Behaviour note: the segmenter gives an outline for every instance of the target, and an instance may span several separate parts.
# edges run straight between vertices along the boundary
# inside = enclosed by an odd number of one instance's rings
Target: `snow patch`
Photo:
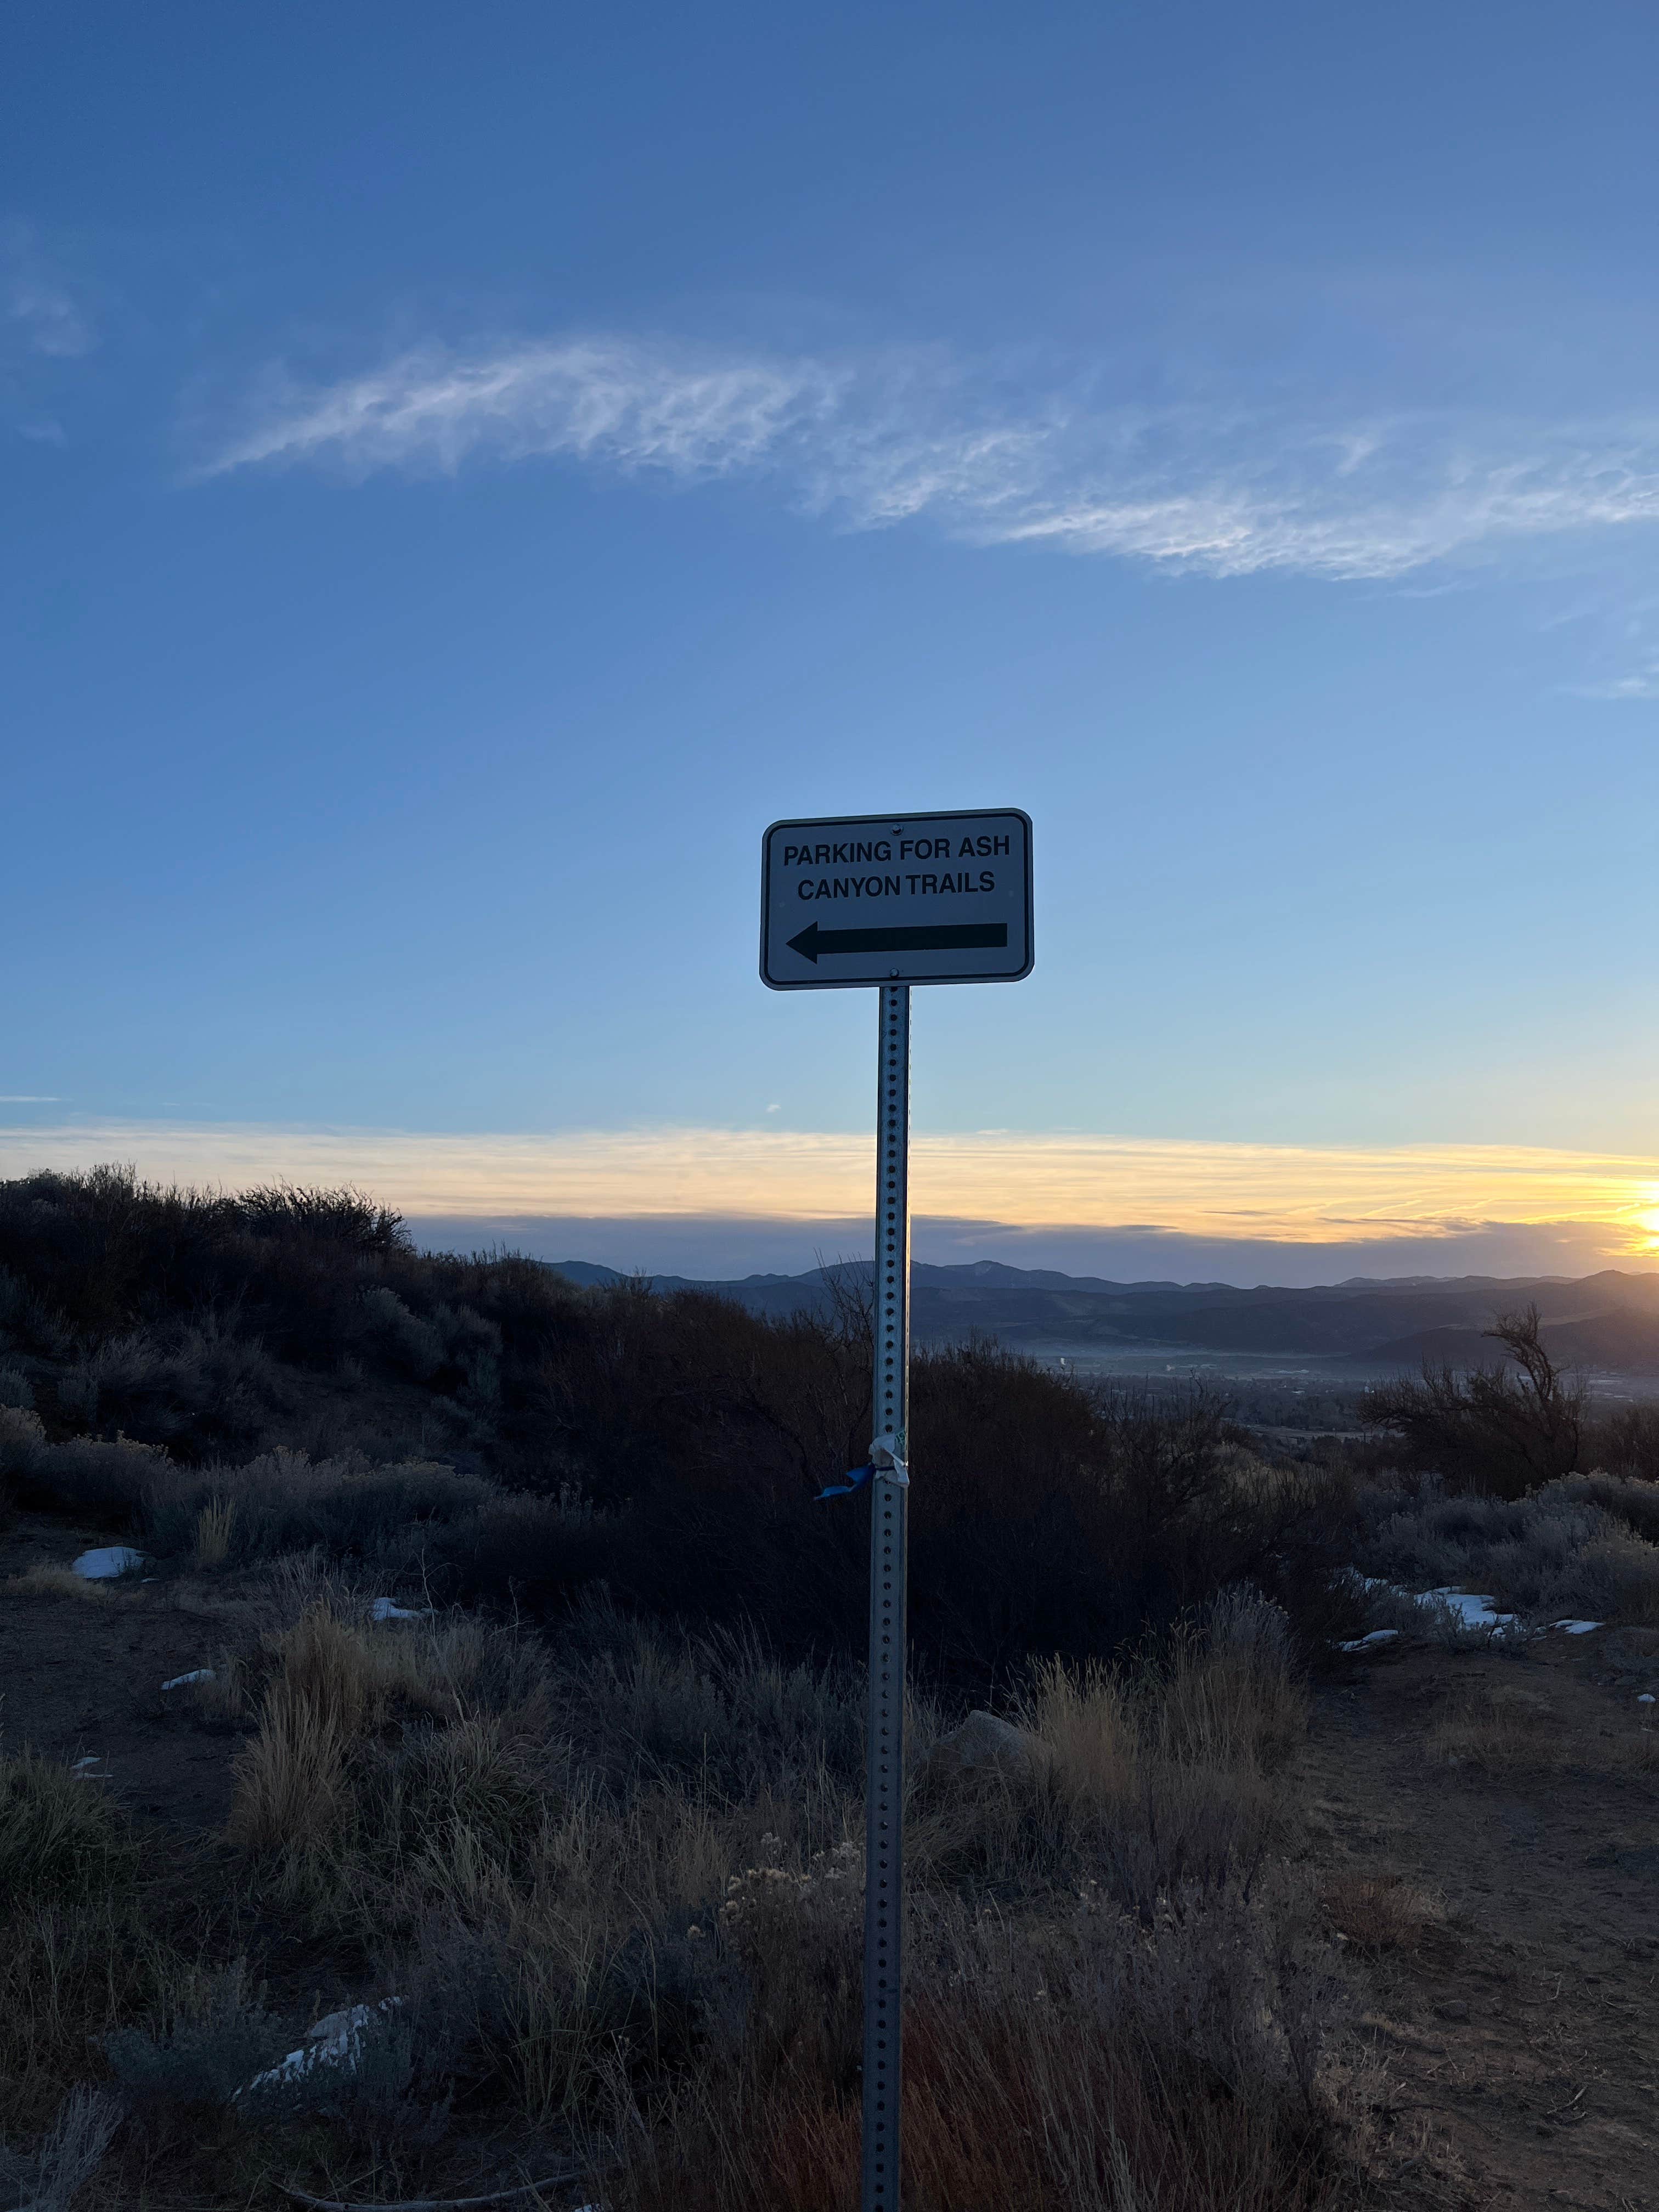
[[[84,1578],[93,1579],[113,1578],[128,1572],[144,1563],[144,1555],[130,1547],[116,1546],[90,1549],[72,1561],[72,1571]]]
[[[1562,1620],[1551,1624],[1552,1630],[1572,1635],[1580,1635],[1599,1630],[1603,1624],[1595,1620]]]
[[[1467,1627],[1496,1627],[1513,1625],[1516,1618],[1513,1613],[1498,1613],[1490,1595],[1472,1594],[1450,1586],[1444,1586],[1420,1594],[1419,1602],[1440,1601],[1457,1614]]]
[[[1352,1653],[1375,1647],[1396,1638],[1401,1632],[1394,1628],[1380,1628],[1355,1639],[1340,1643],[1338,1647],[1341,1651]]]
[[[1637,1702],[1651,1705],[1656,1701],[1652,1692],[1642,1692],[1638,1695]]]
[[[214,1669],[204,1668],[185,1673],[163,1683],[161,1686],[163,1692],[168,1692],[198,1682],[214,1680],[215,1675]]]
[[[434,1608],[409,1609],[399,1607],[390,1597],[381,1596],[372,1601],[371,1618],[377,1622],[396,1620],[410,1620],[431,1616]]]

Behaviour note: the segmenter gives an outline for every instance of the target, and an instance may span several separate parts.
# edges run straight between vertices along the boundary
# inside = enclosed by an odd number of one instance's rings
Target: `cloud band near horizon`
[[[916,1213],[1010,1229],[1168,1234],[1223,1243],[1374,1247],[1399,1239],[1429,1249],[1499,1224],[1571,1230],[1583,1250],[1641,1261],[1659,1261],[1659,1157],[1493,1146],[1299,1146],[1108,1136],[990,1133],[918,1135],[913,1141],[912,1195]],[[691,1220],[845,1224],[872,1208],[873,1139],[856,1134],[673,1127],[542,1134],[477,1134],[109,1121],[0,1131],[0,1175],[130,1161],[149,1179],[234,1188],[281,1178],[309,1184],[353,1182],[413,1217]]]
[[[1659,418],[1554,422],[1425,410],[1353,413],[1226,404],[1137,404],[1115,398],[1089,370],[1051,378],[1045,388],[930,349],[890,348],[824,359],[594,333],[465,347],[421,346],[356,375],[311,383],[271,370],[195,471],[206,477],[256,466],[310,465],[358,482],[379,471],[453,473],[469,465],[551,458],[684,484],[730,477],[768,479],[792,505],[860,530],[924,519],[957,540],[981,544],[1038,544],[1220,576],[1280,570],[1340,579],[1389,579],[1447,559],[1489,557],[1506,544],[1659,521]]]

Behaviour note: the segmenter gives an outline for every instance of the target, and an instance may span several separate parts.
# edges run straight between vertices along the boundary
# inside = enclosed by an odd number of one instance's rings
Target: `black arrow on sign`
[[[788,945],[816,965],[820,955],[1006,949],[1008,940],[1007,925],[969,925],[831,930],[821,929],[815,921],[788,941]]]

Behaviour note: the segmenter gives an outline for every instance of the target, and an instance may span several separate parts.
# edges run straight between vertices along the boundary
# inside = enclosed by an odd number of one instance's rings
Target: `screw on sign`
[[[761,978],[776,990],[873,987],[879,989],[873,1426],[869,1462],[824,1492],[826,1498],[870,1488],[872,1516],[866,1816],[862,2212],[897,2212],[900,2197],[900,2097],[902,2072],[903,1707],[906,1638],[909,1260],[908,1173],[911,985],[1021,980],[1033,967],[1031,823],[1021,811],[1001,811],[777,822],[763,839]]]

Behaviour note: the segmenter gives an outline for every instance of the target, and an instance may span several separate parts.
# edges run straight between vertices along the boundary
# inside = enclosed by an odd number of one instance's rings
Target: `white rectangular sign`
[[[761,978],[775,989],[1018,980],[1033,966],[1030,820],[1018,809],[779,822],[766,830],[763,848]]]

